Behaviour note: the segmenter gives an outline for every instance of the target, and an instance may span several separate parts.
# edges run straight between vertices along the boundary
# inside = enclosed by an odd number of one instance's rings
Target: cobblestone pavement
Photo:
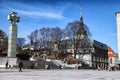
[[[106,71],[102,70],[104,71],[92,70],[73,70],[75,69],[71,70],[40,70],[42,69],[35,70],[27,69],[23,69],[23,72],[18,72],[18,69],[0,69],[0,80],[120,80],[120,71]]]

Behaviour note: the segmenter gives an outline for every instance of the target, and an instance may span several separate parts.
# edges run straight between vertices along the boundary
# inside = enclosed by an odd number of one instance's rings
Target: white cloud
[[[18,12],[19,14],[32,17],[36,18],[37,17],[43,17],[54,18],[58,18],[56,19],[60,18],[59,19],[65,18],[61,15],[63,14],[50,12],[40,11],[31,11],[19,10],[15,9],[14,11]]]
[[[65,17],[61,14],[64,12],[64,7],[61,7],[57,8],[49,5],[43,6],[39,7],[41,6],[31,5],[26,4],[22,3],[19,3],[17,2],[14,4],[11,3],[11,4],[7,2],[3,2],[2,6],[4,6],[4,8],[10,11],[15,11],[21,15],[22,15],[34,18],[44,17],[47,18],[62,19]],[[19,6],[20,5],[22,6]]]

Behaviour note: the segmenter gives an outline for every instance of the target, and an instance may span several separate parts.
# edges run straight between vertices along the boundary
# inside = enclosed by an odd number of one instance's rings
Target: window
[[[112,58],[110,58],[110,64],[112,64]]]

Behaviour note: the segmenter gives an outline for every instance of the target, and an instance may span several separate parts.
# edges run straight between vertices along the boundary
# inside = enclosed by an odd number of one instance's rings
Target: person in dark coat
[[[6,62],[6,66],[5,64],[7,70],[8,68],[8,59]]]
[[[18,65],[19,69],[19,72],[22,72],[23,62],[21,61],[20,60]]]

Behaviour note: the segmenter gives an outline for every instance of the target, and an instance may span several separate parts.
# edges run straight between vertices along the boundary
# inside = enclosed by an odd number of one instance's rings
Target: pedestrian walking
[[[21,61],[20,60],[18,65],[19,69],[19,72],[22,72],[23,62]]]
[[[8,69],[8,60],[6,60],[5,68]]]

